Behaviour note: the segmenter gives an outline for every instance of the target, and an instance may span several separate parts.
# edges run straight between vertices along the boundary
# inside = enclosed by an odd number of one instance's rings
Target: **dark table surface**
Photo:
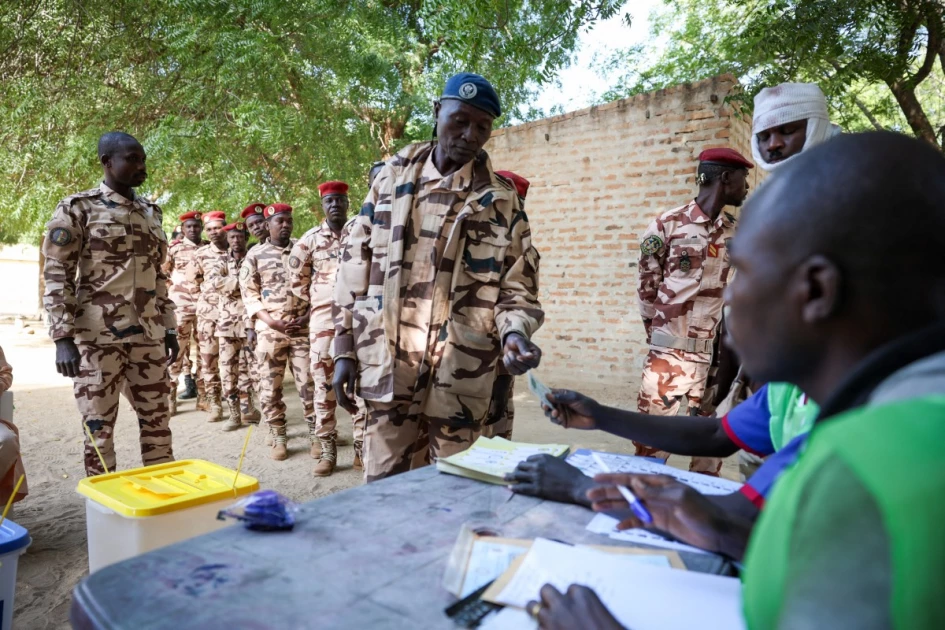
[[[300,629],[305,628],[454,628],[442,610],[456,600],[440,586],[451,549],[464,523],[484,524],[502,536],[520,538],[548,537],[572,543],[627,545],[584,530],[594,514],[585,508],[511,494],[506,488],[443,474],[431,466],[303,504],[292,532],[259,533],[235,526],[175,544],[105,568],[83,580],[73,592],[71,616],[74,628],[146,630],[152,628]],[[727,564],[716,556],[679,553],[690,569],[715,573],[727,570]]]

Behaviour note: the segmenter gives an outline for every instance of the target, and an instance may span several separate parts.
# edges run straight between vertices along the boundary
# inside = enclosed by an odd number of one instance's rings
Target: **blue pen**
[[[642,521],[647,524],[651,524],[653,521],[651,514],[637,497],[625,486],[618,485],[617,488],[620,493],[628,502],[633,513]],[[591,455],[597,464],[605,473],[611,473],[610,469],[600,456],[596,452]]]

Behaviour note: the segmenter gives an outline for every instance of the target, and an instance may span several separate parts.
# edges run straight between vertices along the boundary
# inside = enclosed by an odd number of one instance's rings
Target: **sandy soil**
[[[0,343],[14,369],[15,421],[19,428],[30,493],[26,499],[14,507],[13,519],[28,529],[34,542],[19,562],[14,627],[34,629],[67,628],[71,589],[88,573],[84,501],[74,490],[84,474],[81,455],[82,430],[73,401],[71,383],[54,372],[54,348],[42,327],[24,328],[0,325]],[[312,478],[305,424],[301,421],[300,404],[294,390],[287,392],[290,429],[290,459],[277,463],[268,458],[264,431],[254,431],[244,464],[244,471],[260,480],[262,487],[275,489],[297,501],[306,501],[363,483],[360,474],[352,470],[351,426],[348,415],[339,409],[340,450],[338,471],[327,479]],[[173,420],[175,457],[206,459],[235,469],[246,431],[222,433],[218,424],[205,423],[205,414],[194,411],[194,402],[180,403],[180,412]],[[631,444],[599,432],[566,432],[545,420],[523,382],[516,387],[516,441],[555,442],[619,452],[632,452]],[[135,419],[127,402],[123,399],[115,436],[119,468],[140,466]],[[632,407],[636,383],[619,392],[585,391],[606,403]],[[737,466],[731,458],[722,470],[725,476],[737,479]],[[669,463],[681,466],[688,465],[682,458],[673,457]]]

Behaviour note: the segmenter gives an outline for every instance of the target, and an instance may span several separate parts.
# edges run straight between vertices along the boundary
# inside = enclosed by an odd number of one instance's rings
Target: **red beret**
[[[197,211],[192,211],[183,214],[179,216],[179,221],[183,222],[189,220],[201,220],[201,213]]]
[[[240,216],[244,219],[248,218],[253,215],[256,214],[262,215],[266,204],[258,203],[253,203],[244,208]]]
[[[701,152],[698,159],[700,163],[710,163],[739,168],[753,169],[753,163],[736,151],[729,148],[711,148]]]
[[[226,225],[222,229],[227,232],[234,230],[238,230],[243,231],[245,230],[245,224],[241,222],[237,222]]]
[[[204,213],[202,217],[204,224],[211,222],[216,221],[226,222],[226,217],[224,212],[220,211],[211,211],[213,212]]]
[[[501,176],[510,181],[516,188],[518,196],[525,199],[530,183],[528,180],[510,171],[495,171],[496,174]]]
[[[264,211],[264,216],[267,218],[280,214],[286,213],[291,214],[293,209],[287,204],[278,203],[276,204],[272,204],[266,207]]]
[[[345,182],[339,181],[329,181],[319,185],[318,189],[321,197],[334,194],[342,195],[346,195],[350,187]]]

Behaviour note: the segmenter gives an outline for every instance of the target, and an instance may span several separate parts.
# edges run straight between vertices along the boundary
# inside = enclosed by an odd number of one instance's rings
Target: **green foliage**
[[[107,130],[122,129],[141,139],[149,155],[149,179],[140,192],[162,203],[168,230],[179,213],[192,209],[222,209],[232,217],[250,201],[287,202],[297,209],[297,233],[322,218],[316,185],[330,178],[350,182],[354,208],[365,193],[368,166],[410,142],[431,137],[432,103],[447,76],[462,69],[482,73],[498,87],[508,117],[524,117],[529,97],[569,63],[580,32],[617,12],[624,0],[295,0],[6,0],[0,6],[0,199],[5,211],[0,218],[0,240],[37,239],[56,202],[67,194],[95,186],[100,176],[94,149],[99,135]]]
[[[883,128],[905,131],[940,143],[945,121],[945,16],[945,4],[937,0],[667,0],[652,18],[653,47],[626,49],[606,60],[600,71],[613,78],[613,88],[602,97],[605,101],[729,72],[739,78],[746,89],[741,97],[749,104],[759,89],[785,81],[818,82],[827,95],[836,122],[848,130]]]

